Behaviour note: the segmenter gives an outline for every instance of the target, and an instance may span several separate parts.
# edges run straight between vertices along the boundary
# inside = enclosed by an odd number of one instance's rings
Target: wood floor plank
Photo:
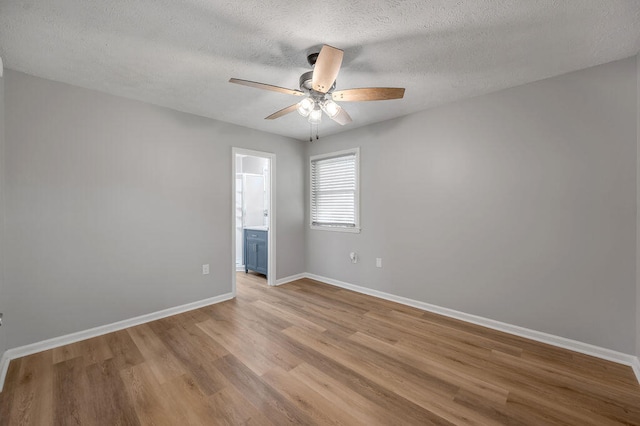
[[[266,373],[262,378],[265,382],[270,385],[313,419],[313,424],[334,425],[360,425],[364,424],[351,415],[348,411],[344,411],[332,404],[320,394],[295,378],[286,371],[276,368]]]
[[[360,354],[356,355],[344,349],[334,341],[319,334],[313,335],[306,331],[293,326],[283,332],[288,335],[316,350],[320,351],[368,378],[450,422],[481,425],[497,425],[498,423],[478,415],[469,410],[449,404],[458,389],[453,386],[436,382],[425,383],[412,375],[401,375],[396,371],[392,373],[389,369],[394,367],[385,363],[381,358],[365,359]]]
[[[214,361],[220,357],[229,353],[194,325],[187,329],[177,328],[170,329],[161,336],[169,349],[175,356],[191,374],[201,390],[207,395],[213,394],[228,386],[228,382],[220,372],[213,365]]]
[[[235,425],[251,425],[276,426],[260,411],[255,407],[233,386],[228,386],[210,397],[210,402],[215,415],[210,421],[211,424],[232,426]]]
[[[216,419],[217,413],[209,397],[203,393],[194,378],[187,374],[161,385],[166,399],[165,405],[172,411],[178,413],[177,417],[183,419],[180,424],[200,425],[202,424],[213,423],[212,419]]]
[[[317,331],[322,332],[326,330],[325,328],[302,316],[281,308],[276,305],[260,300],[253,302],[253,305],[271,315],[275,315],[284,320],[290,323],[290,325],[295,325],[299,327],[307,327]]]
[[[296,290],[290,292],[288,283],[277,295],[266,293],[266,300],[270,300],[278,306],[291,312],[304,317],[318,325],[326,329],[331,329],[335,332],[340,332],[346,336],[351,334],[357,330],[353,325],[360,317],[356,314],[347,311],[343,309],[341,315],[332,310],[330,306],[318,300],[315,304],[312,298],[304,295]],[[238,300],[242,300],[242,295],[238,295]]]
[[[366,316],[388,324],[393,327],[399,327],[408,331],[418,337],[425,337],[430,339],[445,338],[475,346],[489,350],[495,350],[511,354],[517,356],[522,352],[521,348],[495,341],[483,336],[479,336],[471,332],[459,330],[454,330],[449,327],[436,324],[430,324],[426,321],[392,310],[388,312],[368,312]]]
[[[427,424],[450,425],[451,423],[394,393],[330,358],[301,344],[283,333],[279,329],[268,324],[260,324],[256,330],[288,350],[300,359],[316,367],[342,383],[353,393],[363,396],[379,407],[383,407],[388,416],[379,417],[387,421],[382,424]]]
[[[135,425],[139,425],[140,422],[133,407],[132,401],[126,394],[126,389],[118,371],[116,362],[112,358],[101,363],[90,365],[85,369],[91,389],[91,397],[86,405],[89,412],[90,424]]]
[[[181,376],[187,372],[181,364],[157,335],[153,331],[151,327],[147,324],[143,324],[127,329],[130,336],[144,357],[146,363],[153,372],[159,383],[163,383],[177,377]]]
[[[345,412],[352,412],[358,424],[375,425],[390,424],[396,422],[397,418],[389,418],[389,414],[386,410],[365,397],[356,392],[354,392],[344,384],[307,363],[303,363],[289,372],[292,376],[312,389],[329,401],[341,410]]]
[[[90,418],[86,410],[88,405],[86,400],[91,392],[86,374],[84,368],[86,364],[82,356],[69,359],[61,362],[55,363],[54,368],[54,417],[56,425],[82,425],[89,424]]]
[[[256,350],[255,346],[245,344],[245,339],[242,334],[242,327],[237,327],[233,328],[224,322],[209,320],[196,325],[198,326],[201,330],[224,347],[245,365],[256,374],[260,375],[277,366],[274,360],[269,358],[261,351]]]
[[[444,362],[435,362],[423,356],[421,352],[407,350],[358,332],[351,336],[350,340],[361,344],[379,352],[395,358],[443,380],[458,386],[459,391],[466,391],[481,396],[485,399],[491,400],[498,403],[506,403],[509,392],[506,388],[493,384],[486,380],[479,379],[475,375],[457,371],[455,362],[446,363]]]
[[[306,279],[270,288],[261,274],[237,273],[237,298],[11,361],[0,401],[0,425],[212,425],[358,424],[377,425],[640,425],[640,386],[629,367],[428,312]]]
[[[611,410],[607,406],[610,402],[605,398],[597,398],[588,404],[581,403],[585,398],[580,395],[558,376],[554,374],[543,374],[543,370],[532,368],[523,368],[523,364],[520,358],[512,357],[512,363],[497,362],[468,356],[458,352],[447,351],[443,352],[430,346],[426,349],[413,343],[398,342],[399,347],[419,348],[425,358],[432,359],[437,362],[446,363],[453,358],[458,363],[456,368],[460,373],[474,376],[482,380],[488,380],[506,389],[517,390],[539,406],[546,407],[548,411],[555,406],[565,402],[573,406],[571,411],[578,414],[584,418],[598,419],[605,424],[609,421],[599,414],[605,414]],[[632,400],[625,408],[629,411],[624,415],[633,420],[636,401],[631,395]],[[595,406],[599,413],[590,414],[586,411]],[[601,391],[601,387],[596,385],[590,388],[595,391]],[[500,353],[502,358],[509,358],[507,354]],[[489,398],[484,398],[485,403],[489,402]],[[594,401],[599,404],[593,405]]]
[[[620,421],[627,419],[640,424],[640,398],[618,391],[614,388],[601,383],[595,383],[591,380],[577,381],[574,377],[566,376],[555,368],[546,369],[542,366],[524,363],[519,359],[516,364],[511,358],[511,365],[521,371],[528,371],[531,376],[537,375],[546,382],[547,386],[544,393],[549,401],[553,401],[553,404],[573,405],[572,412],[581,413],[591,419],[599,419],[603,425],[609,419]],[[509,359],[505,354],[499,354],[502,358]],[[593,407],[597,407],[597,413],[593,411]],[[528,398],[531,394],[526,394]]]
[[[254,406],[264,413],[267,418],[277,425],[292,424],[314,424],[311,418],[305,413],[267,384],[257,375],[232,355],[230,354],[215,361],[218,368],[227,378],[250,402]]]
[[[187,424],[185,420],[175,408],[170,405],[170,401],[162,389],[156,376],[149,365],[143,363],[120,371],[120,375],[130,401],[141,424],[167,425],[178,424]]]
[[[13,412],[13,403],[16,396],[17,392],[10,392],[5,389],[16,389],[17,387],[19,372],[21,368],[21,364],[24,358],[20,358],[10,361],[5,379],[4,386],[5,391],[0,393],[0,426],[8,425]]]
[[[113,359],[114,368],[119,369],[127,368],[144,362],[144,357],[140,352],[138,348],[126,330],[120,330],[104,336],[113,356],[112,361]]]
[[[17,379],[17,388],[13,400],[12,412],[9,418],[9,424],[34,425],[50,425],[54,423],[53,388],[53,372],[52,351],[47,351],[23,357]]]
[[[261,375],[277,366],[288,370],[294,367],[300,363],[298,359],[288,351],[259,333],[257,333],[249,327],[238,323],[230,326],[227,321],[218,321],[208,320],[204,322],[196,325],[240,359],[257,374]],[[260,347],[260,351],[255,349]]]
[[[88,365],[100,362],[113,357],[112,353],[107,340],[107,337],[103,336],[99,336],[94,338],[85,340],[56,348],[53,349],[53,360],[54,364],[60,362],[68,360],[77,357],[82,357],[87,364]]]

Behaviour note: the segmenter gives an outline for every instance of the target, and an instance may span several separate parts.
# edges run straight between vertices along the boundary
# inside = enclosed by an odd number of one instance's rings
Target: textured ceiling
[[[447,102],[505,88],[634,55],[640,50],[640,1],[605,0],[545,1],[518,0],[502,1],[354,0],[350,1],[204,0],[0,0],[0,54],[6,67],[29,74],[139,100],[302,140],[309,138],[309,124],[295,112],[272,122],[263,117],[300,100],[296,97],[229,84],[230,76],[297,89],[299,75],[310,69],[305,60],[308,51],[325,43],[345,50],[343,65],[337,80],[337,89],[377,86],[407,87],[405,99],[380,102],[342,103],[355,122],[342,128],[325,117],[320,127],[321,136],[404,115]]]

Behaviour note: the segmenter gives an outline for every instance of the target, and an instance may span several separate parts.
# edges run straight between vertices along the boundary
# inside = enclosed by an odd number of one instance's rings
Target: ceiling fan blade
[[[340,124],[340,125],[344,125],[348,124],[352,122],[352,120],[350,116],[346,111],[344,108],[340,108],[339,112],[336,116],[332,117],[332,120]]]
[[[290,89],[272,85],[250,81],[232,78],[228,82],[242,85],[256,88],[260,89],[273,91],[281,93],[293,95],[298,96],[303,96],[306,94],[303,92],[298,90]]]
[[[332,99],[336,101],[365,101],[386,100],[399,99],[403,98],[405,90],[404,88],[388,88],[376,87],[374,88],[360,88],[335,91],[332,94]]]
[[[312,80],[312,89],[322,93],[327,93],[331,88],[336,79],[340,69],[344,52],[341,50],[324,44],[315,62]]]
[[[298,105],[297,103],[282,109],[264,118],[267,119],[272,120],[297,110]]]

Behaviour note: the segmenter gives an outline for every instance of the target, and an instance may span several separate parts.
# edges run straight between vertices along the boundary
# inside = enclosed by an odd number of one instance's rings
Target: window
[[[349,150],[314,156],[310,160],[310,196],[311,228],[348,232],[359,232],[359,148]]]

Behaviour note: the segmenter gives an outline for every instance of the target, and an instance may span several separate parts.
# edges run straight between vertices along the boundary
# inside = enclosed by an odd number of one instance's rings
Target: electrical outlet
[[[382,258],[376,258],[376,267],[381,268],[382,268]]]
[[[209,264],[206,264],[202,265],[202,274],[204,275],[208,275],[210,272],[210,266]]]

